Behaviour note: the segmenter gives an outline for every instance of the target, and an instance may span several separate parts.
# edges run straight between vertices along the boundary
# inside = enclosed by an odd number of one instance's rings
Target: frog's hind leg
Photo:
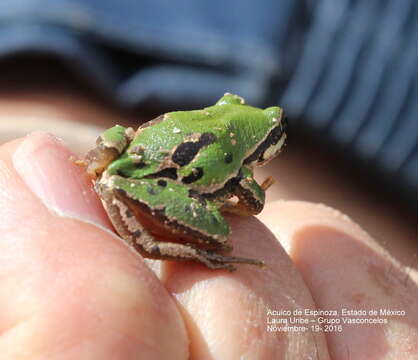
[[[120,182],[114,183],[110,186],[102,183],[96,188],[104,201],[107,211],[115,228],[121,237],[145,257],[157,259],[178,260],[191,260],[199,262],[212,269],[226,269],[232,271],[236,269],[231,263],[243,263],[263,266],[263,262],[257,260],[223,255],[199,248],[195,245],[188,243],[184,244],[175,242],[165,241],[158,241],[141,223],[137,218],[138,207],[145,206],[131,196],[128,198],[123,189],[124,185],[131,187],[132,181],[118,177]],[[158,194],[158,188],[154,188],[154,180],[149,179],[142,184],[142,190],[149,192],[153,188],[154,194]],[[179,202],[178,195],[179,197],[179,188],[171,202]],[[164,226],[170,226],[169,222],[163,220]],[[193,209],[198,213],[201,214],[197,206]],[[155,213],[150,216],[154,218],[159,215]],[[172,223],[172,231],[177,230]],[[143,215],[139,218],[143,221]],[[164,202],[169,199],[163,198]],[[219,248],[222,249],[221,243]]]
[[[174,260],[190,260],[202,263],[207,267],[213,269],[225,269],[231,271],[237,270],[231,263],[236,263],[251,264],[259,266],[264,266],[263,262],[253,259],[242,258],[240,257],[226,256],[199,249],[195,248],[189,244],[184,244],[165,242],[160,242],[156,241],[153,243],[141,244],[142,249],[147,254],[143,256],[159,259]]]

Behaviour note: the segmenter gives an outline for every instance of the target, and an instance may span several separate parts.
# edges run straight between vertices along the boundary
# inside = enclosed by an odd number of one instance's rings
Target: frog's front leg
[[[231,271],[235,269],[232,263],[246,263],[262,266],[263,262],[256,260],[222,255],[215,253],[215,250],[225,250],[230,248],[225,242],[229,227],[217,209],[209,204],[204,203],[203,199],[197,199],[191,196],[187,187],[160,179],[151,179],[133,180],[114,175],[106,179],[106,172],[103,179],[96,185],[96,189],[103,199],[110,218],[119,235],[145,257],[157,259],[180,260],[191,260],[199,262],[213,269],[226,269]],[[173,240],[190,240],[193,236],[195,243],[183,243],[168,241],[159,241],[154,238],[155,234],[163,238],[172,236],[173,232],[176,236]],[[187,220],[188,225],[184,226]]]
[[[267,178],[260,186],[254,178],[252,170],[248,167],[243,166],[241,170],[241,179],[238,183],[234,191],[234,195],[238,197],[238,203],[233,203],[229,201],[225,203],[221,210],[224,211],[244,216],[256,215],[262,211],[265,203],[265,191],[273,182],[273,178]]]
[[[88,152],[84,160],[82,161],[78,161],[79,164],[87,166],[86,172],[93,178],[96,178],[106,169],[109,164],[118,158],[127,147],[134,136],[134,130],[131,128],[126,128],[116,124],[115,126],[103,132],[96,140],[96,147]]]

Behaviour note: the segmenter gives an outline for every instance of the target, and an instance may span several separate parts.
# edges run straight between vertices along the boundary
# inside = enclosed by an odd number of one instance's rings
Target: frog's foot
[[[261,267],[265,267],[265,263],[262,261],[255,259],[239,257],[230,256],[226,256],[219,254],[209,252],[205,252],[206,254],[205,256],[218,266],[220,265],[232,267],[233,271],[236,268],[231,265],[233,263],[237,263],[255,265]]]
[[[258,260],[231,256],[226,256],[203,250],[197,249],[192,246],[184,244],[164,242],[154,241],[156,242],[146,244],[140,251],[144,256],[157,259],[176,260],[190,260],[201,263],[211,269],[225,269],[230,271],[234,271],[237,269],[231,264],[236,263],[249,264],[263,267],[264,263]]]

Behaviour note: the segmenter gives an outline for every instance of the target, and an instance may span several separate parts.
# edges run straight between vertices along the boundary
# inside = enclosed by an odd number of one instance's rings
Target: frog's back
[[[138,130],[137,135],[130,147],[141,146],[144,151],[143,157],[145,165],[136,175],[148,176],[168,168],[172,169],[170,176],[175,172],[177,180],[196,188],[211,187],[216,188],[232,177],[236,176],[245,158],[251,154],[257,146],[265,137],[272,125],[261,109],[241,104],[219,104],[200,110],[171,112],[162,116],[155,121],[145,125]]]

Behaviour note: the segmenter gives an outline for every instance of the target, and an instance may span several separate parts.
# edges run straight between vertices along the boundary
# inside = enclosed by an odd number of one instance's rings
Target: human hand
[[[338,212],[323,206],[299,202],[277,202],[268,204],[260,217],[272,231],[255,218],[229,217],[232,228],[231,240],[235,255],[263,259],[267,265],[265,270],[239,264],[236,272],[213,271],[194,263],[162,262],[155,274],[138,255],[108,231],[111,227],[99,201],[82,169],[69,160],[71,155],[61,143],[44,134],[35,134],[3,146],[0,151],[0,233],[0,353],[2,359],[266,359],[290,358],[351,359],[416,358],[418,345],[417,283],[360,228]],[[267,332],[268,310],[343,309],[398,309],[407,312],[404,317],[389,317],[386,325],[343,325],[343,332]],[[286,253],[277,239],[286,246]]]

